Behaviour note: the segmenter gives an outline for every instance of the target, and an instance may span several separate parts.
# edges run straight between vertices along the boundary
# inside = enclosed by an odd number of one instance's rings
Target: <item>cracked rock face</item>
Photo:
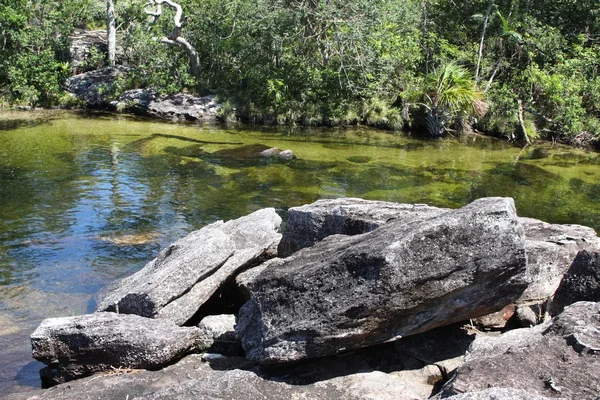
[[[334,234],[355,235],[372,231],[388,222],[409,223],[424,221],[450,210],[422,205],[403,204],[350,198],[320,200],[314,203],[289,209],[289,218],[278,251],[279,257],[286,257],[301,249],[311,246],[329,236]],[[525,232],[527,259],[527,274],[531,282],[515,304],[542,304],[555,293],[563,276],[580,250],[600,251],[600,240],[593,229],[584,226],[563,224],[551,224],[531,218],[519,218]],[[492,326],[499,325],[493,321]]]
[[[553,314],[558,314],[568,305],[572,304],[578,301],[592,301],[596,302],[600,301],[600,252],[591,252],[583,250],[579,252],[568,271],[565,274],[556,292],[553,300],[552,309]]]
[[[134,89],[126,91],[122,94],[115,106],[118,109],[122,107],[136,114],[178,122],[213,122],[219,119],[218,115],[221,105],[217,103],[214,96],[209,96],[197,97],[181,93],[168,96],[160,96],[148,89]]]
[[[390,221],[372,232],[354,236],[332,236],[285,259],[276,259],[260,267],[257,273],[250,271],[241,280],[251,297],[240,311],[236,331],[249,358],[264,363],[279,363],[336,353],[346,349],[369,346],[496,311],[517,299],[528,283],[522,279],[525,271],[525,244],[523,230],[515,211],[512,198],[487,198],[478,200],[461,209],[447,212],[426,220],[411,223]]]
[[[527,273],[532,281],[516,303],[519,304],[533,304],[545,302],[548,298],[552,297],[559,286],[564,274],[570,267],[579,252],[583,250],[596,251],[600,250],[600,241],[592,228],[578,225],[558,224],[552,224],[529,218],[521,218],[525,231],[527,255]]]
[[[117,283],[115,287],[102,295],[98,305],[98,311],[108,311],[140,315],[145,317],[168,318],[181,325],[188,321],[209,298],[230,278],[242,269],[247,267],[277,245],[281,237],[278,231],[281,221],[274,209],[270,208],[257,211],[247,216],[227,222],[219,221],[192,233],[169,246],[141,270]]]
[[[44,320],[31,336],[32,354],[34,358],[48,365],[41,373],[42,379],[47,386],[90,375],[96,372],[117,369],[155,369],[166,366],[177,361],[196,349],[198,342],[202,337],[201,329],[193,327],[179,327],[170,321],[150,319],[132,315],[109,313],[95,313],[74,317],[53,318]]]
[[[596,400],[600,394],[600,303],[588,302],[579,302],[565,308],[563,312],[549,323],[530,328],[512,330],[498,337],[478,337],[471,345],[464,362],[457,370],[455,376],[436,398],[443,398],[464,393],[476,392],[484,389],[505,387],[526,392],[533,398],[540,396],[569,399]]]
[[[335,234],[354,235],[370,232],[392,220],[400,220],[406,223],[427,219],[443,213],[449,210],[422,205],[417,205],[365,200],[357,198],[321,199],[314,203],[289,209],[287,225],[278,248],[278,257],[286,257],[301,249],[311,246],[329,236]]]

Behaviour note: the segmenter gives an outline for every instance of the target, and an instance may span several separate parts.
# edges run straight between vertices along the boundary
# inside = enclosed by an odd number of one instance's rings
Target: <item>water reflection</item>
[[[523,151],[487,138],[467,138],[460,141],[420,141],[380,132],[361,130],[259,130],[171,125],[101,114],[89,119],[63,113],[38,123],[2,125],[0,152],[0,337],[0,381],[0,393],[12,392],[37,381],[36,363],[30,361],[28,336],[43,318],[89,312],[94,308],[93,295],[107,283],[136,271],[165,246],[190,231],[220,219],[232,219],[264,207],[276,207],[283,216],[288,208],[328,197],[357,196],[369,199],[459,207],[481,196],[514,196],[520,214],[554,222],[586,224],[600,229],[600,208],[598,204],[600,164],[597,155],[542,145]],[[290,161],[260,158],[259,152],[270,147],[293,150],[297,158]]]

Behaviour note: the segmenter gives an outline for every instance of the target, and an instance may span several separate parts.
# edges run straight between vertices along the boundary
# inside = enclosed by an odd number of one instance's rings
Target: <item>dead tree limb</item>
[[[146,9],[146,14],[150,16],[150,29],[162,15],[162,5],[165,4],[175,10],[174,23],[175,27],[168,36],[157,39],[162,43],[170,45],[182,47],[186,52],[190,60],[190,67],[191,73],[198,81],[200,78],[201,67],[198,54],[194,46],[187,41],[182,35],[183,28],[189,23],[189,19],[187,16],[183,17],[183,10],[181,5],[171,0],[150,0],[146,5],[146,7],[155,7],[152,11]]]

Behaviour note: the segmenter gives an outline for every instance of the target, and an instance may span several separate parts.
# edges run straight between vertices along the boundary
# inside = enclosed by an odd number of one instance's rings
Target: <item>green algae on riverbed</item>
[[[74,314],[94,310],[93,295],[105,285],[140,268],[163,247],[190,231],[220,219],[233,219],[264,207],[275,207],[284,215],[286,209],[323,198],[346,196],[456,208],[482,196],[514,196],[519,214],[552,222],[584,224],[600,230],[600,160],[597,154],[545,143],[522,150],[501,141],[477,136],[454,140],[425,141],[369,129],[338,129],[318,130],[176,125],[116,115],[43,111],[0,113],[0,321],[10,321],[10,330],[0,334],[0,346],[18,348],[24,364],[29,360],[27,337],[43,317]],[[31,368],[16,376],[0,356],[0,393],[17,390],[19,384],[32,381]],[[292,150],[297,158],[288,161],[257,156],[258,150],[272,147]]]

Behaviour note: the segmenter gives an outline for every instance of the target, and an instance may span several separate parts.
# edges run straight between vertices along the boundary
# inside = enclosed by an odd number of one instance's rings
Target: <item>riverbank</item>
[[[44,320],[31,336],[34,357],[48,365],[41,373],[47,385],[59,385],[49,390],[13,395],[10,399],[49,398],[82,398],[94,393],[94,398],[191,398],[221,396],[240,400],[255,392],[267,399],[289,398],[290,394],[320,398],[473,399],[546,399],[560,397],[594,400],[600,391],[597,380],[600,333],[600,240],[592,229],[573,225],[555,225],[517,216],[512,198],[481,198],[457,210],[347,198],[321,201],[287,210],[288,219],[284,230],[275,209],[262,209],[238,219],[210,224],[167,246],[141,270],[109,286],[100,294],[96,313]]]
[[[523,151],[503,141],[480,136],[440,140],[422,140],[365,128],[335,129],[300,129],[241,125],[183,124],[102,111],[70,112],[62,109],[11,113],[35,119],[31,122],[11,124],[1,131],[3,143],[0,153],[0,289],[0,318],[10,329],[0,336],[0,384],[0,393],[26,390],[39,385],[39,364],[31,359],[29,336],[44,318],[80,315],[95,309],[94,294],[111,282],[138,270],[161,249],[194,230],[220,219],[234,219],[261,208],[272,207],[283,212],[289,208],[327,198],[352,197],[453,208],[458,208],[482,196],[512,196],[521,215],[555,223],[586,225],[600,231],[597,185],[600,174],[599,155],[556,144],[540,143]],[[260,154],[264,149],[291,149],[297,158],[290,160],[264,158]]]
[[[408,127],[396,129],[386,125],[385,120],[381,121],[358,123],[356,120],[338,124],[328,123],[299,125],[282,123],[272,119],[264,120],[248,117],[242,119],[235,115],[235,108],[228,104],[224,105],[219,103],[216,96],[195,97],[185,94],[180,94],[172,96],[155,96],[151,92],[140,90],[134,90],[124,93],[120,100],[106,103],[93,103],[86,106],[80,102],[78,106],[71,106],[51,108],[10,107],[0,108],[0,113],[4,113],[4,118],[0,119],[0,124],[16,127],[20,124],[31,124],[36,119],[43,121],[39,116],[40,112],[48,111],[48,119],[52,112],[58,111],[89,112],[108,112],[116,116],[127,114],[156,119],[171,123],[190,124],[207,123],[227,126],[244,125],[248,127],[266,127],[284,129],[305,127],[309,129],[318,128],[339,128],[343,129],[368,128],[427,140],[431,139],[425,130],[411,131]],[[516,147],[524,148],[542,143],[559,144],[589,151],[600,152],[600,138],[589,133],[583,133],[573,136],[559,135],[543,139],[536,139],[530,144],[517,140],[516,136],[498,135],[472,129],[468,132],[462,133],[452,137],[466,138],[479,135],[507,142]],[[38,115],[33,118],[21,118],[29,112],[35,111]],[[7,112],[14,113],[7,116]]]

